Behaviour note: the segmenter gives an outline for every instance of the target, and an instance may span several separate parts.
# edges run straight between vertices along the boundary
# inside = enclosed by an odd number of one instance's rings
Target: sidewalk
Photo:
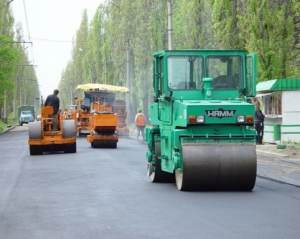
[[[6,127],[3,131],[0,131],[0,135],[6,132],[15,128],[17,126],[12,126],[8,127],[7,125],[7,129]]]
[[[275,144],[265,144],[263,145],[257,145],[256,148],[257,154],[260,155],[267,156],[275,158],[285,158],[291,160],[297,161],[298,160],[300,164],[300,148],[293,146],[288,146],[284,149],[277,149],[277,145]]]
[[[257,145],[256,150],[258,158],[257,176],[263,178],[271,179],[277,181],[294,185],[300,187],[300,149],[295,147],[287,147],[284,149],[277,149],[277,145],[273,144],[266,144],[264,145]]]

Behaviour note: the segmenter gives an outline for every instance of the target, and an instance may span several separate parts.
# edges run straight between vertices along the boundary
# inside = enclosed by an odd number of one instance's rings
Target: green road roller
[[[249,99],[256,95],[256,54],[248,54],[242,50],[166,50],[153,53],[153,77],[154,101],[149,110],[151,126],[146,128],[146,141],[149,149],[146,154],[147,166],[147,175],[152,182],[166,182],[175,181],[179,191],[205,191],[209,190],[232,191],[252,191],[255,185],[257,168],[256,143],[256,133],[253,127],[254,121],[254,106]]]

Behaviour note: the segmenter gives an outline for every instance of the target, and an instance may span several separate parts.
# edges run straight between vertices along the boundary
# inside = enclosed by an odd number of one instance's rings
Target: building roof
[[[257,92],[268,91],[279,91],[296,90],[300,90],[300,79],[272,79],[274,80],[270,80],[258,83],[256,86],[256,90]]]

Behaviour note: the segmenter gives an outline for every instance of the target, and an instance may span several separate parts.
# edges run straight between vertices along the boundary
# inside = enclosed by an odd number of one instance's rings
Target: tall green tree
[[[289,66],[292,56],[291,52],[294,40],[294,29],[293,16],[291,12],[292,3],[288,1],[279,1],[275,2],[266,0],[259,1],[251,0],[249,2],[247,14],[245,21],[245,25],[249,26],[246,33],[248,37],[245,47],[250,51],[257,52],[259,61],[259,80],[266,80],[278,78],[286,78],[293,75],[292,70]]]
[[[62,74],[62,83],[67,87],[81,83],[94,82],[126,86],[127,73],[129,77],[131,117],[133,117],[137,109],[143,109],[147,115],[148,106],[152,101],[152,53],[159,50],[168,49],[167,18],[167,0],[142,0],[134,2],[130,0],[113,0],[99,6],[90,24],[84,12],[82,16],[82,21],[76,34],[71,59]],[[300,53],[300,27],[299,0],[265,0],[259,1],[251,0],[247,1],[237,0],[173,0],[173,41],[174,49],[200,48],[205,49],[244,49],[258,54],[259,80],[263,80],[275,78],[296,77],[300,72],[299,67]],[[127,53],[130,57],[127,62]],[[124,97],[122,94],[117,97]]]
[[[15,63],[17,59],[17,53],[14,47],[13,42],[14,42],[12,29],[13,23],[13,18],[9,6],[6,1],[0,0],[0,7],[1,5],[0,12],[0,105],[4,99],[4,92],[13,88],[13,83],[12,85],[11,79],[13,76],[13,71],[15,67]]]

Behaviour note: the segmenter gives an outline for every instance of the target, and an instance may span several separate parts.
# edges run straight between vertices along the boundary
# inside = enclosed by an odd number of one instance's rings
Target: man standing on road
[[[59,92],[59,90],[55,89],[53,92],[53,94],[47,96],[44,106],[52,106],[53,108],[53,116],[52,114],[53,120],[53,126],[52,130],[55,131],[57,130],[57,114],[60,106],[60,102],[58,97],[57,96]]]
[[[137,129],[137,139],[139,139],[140,133],[141,132],[143,139],[144,140],[145,140],[144,133],[144,129],[146,125],[146,120],[144,114],[143,115],[142,110],[139,110],[135,118],[135,122]]]
[[[255,115],[255,127],[257,134],[256,139],[256,143],[258,144],[262,144],[263,135],[264,131],[264,120],[265,116],[260,109],[260,102],[256,102]]]

